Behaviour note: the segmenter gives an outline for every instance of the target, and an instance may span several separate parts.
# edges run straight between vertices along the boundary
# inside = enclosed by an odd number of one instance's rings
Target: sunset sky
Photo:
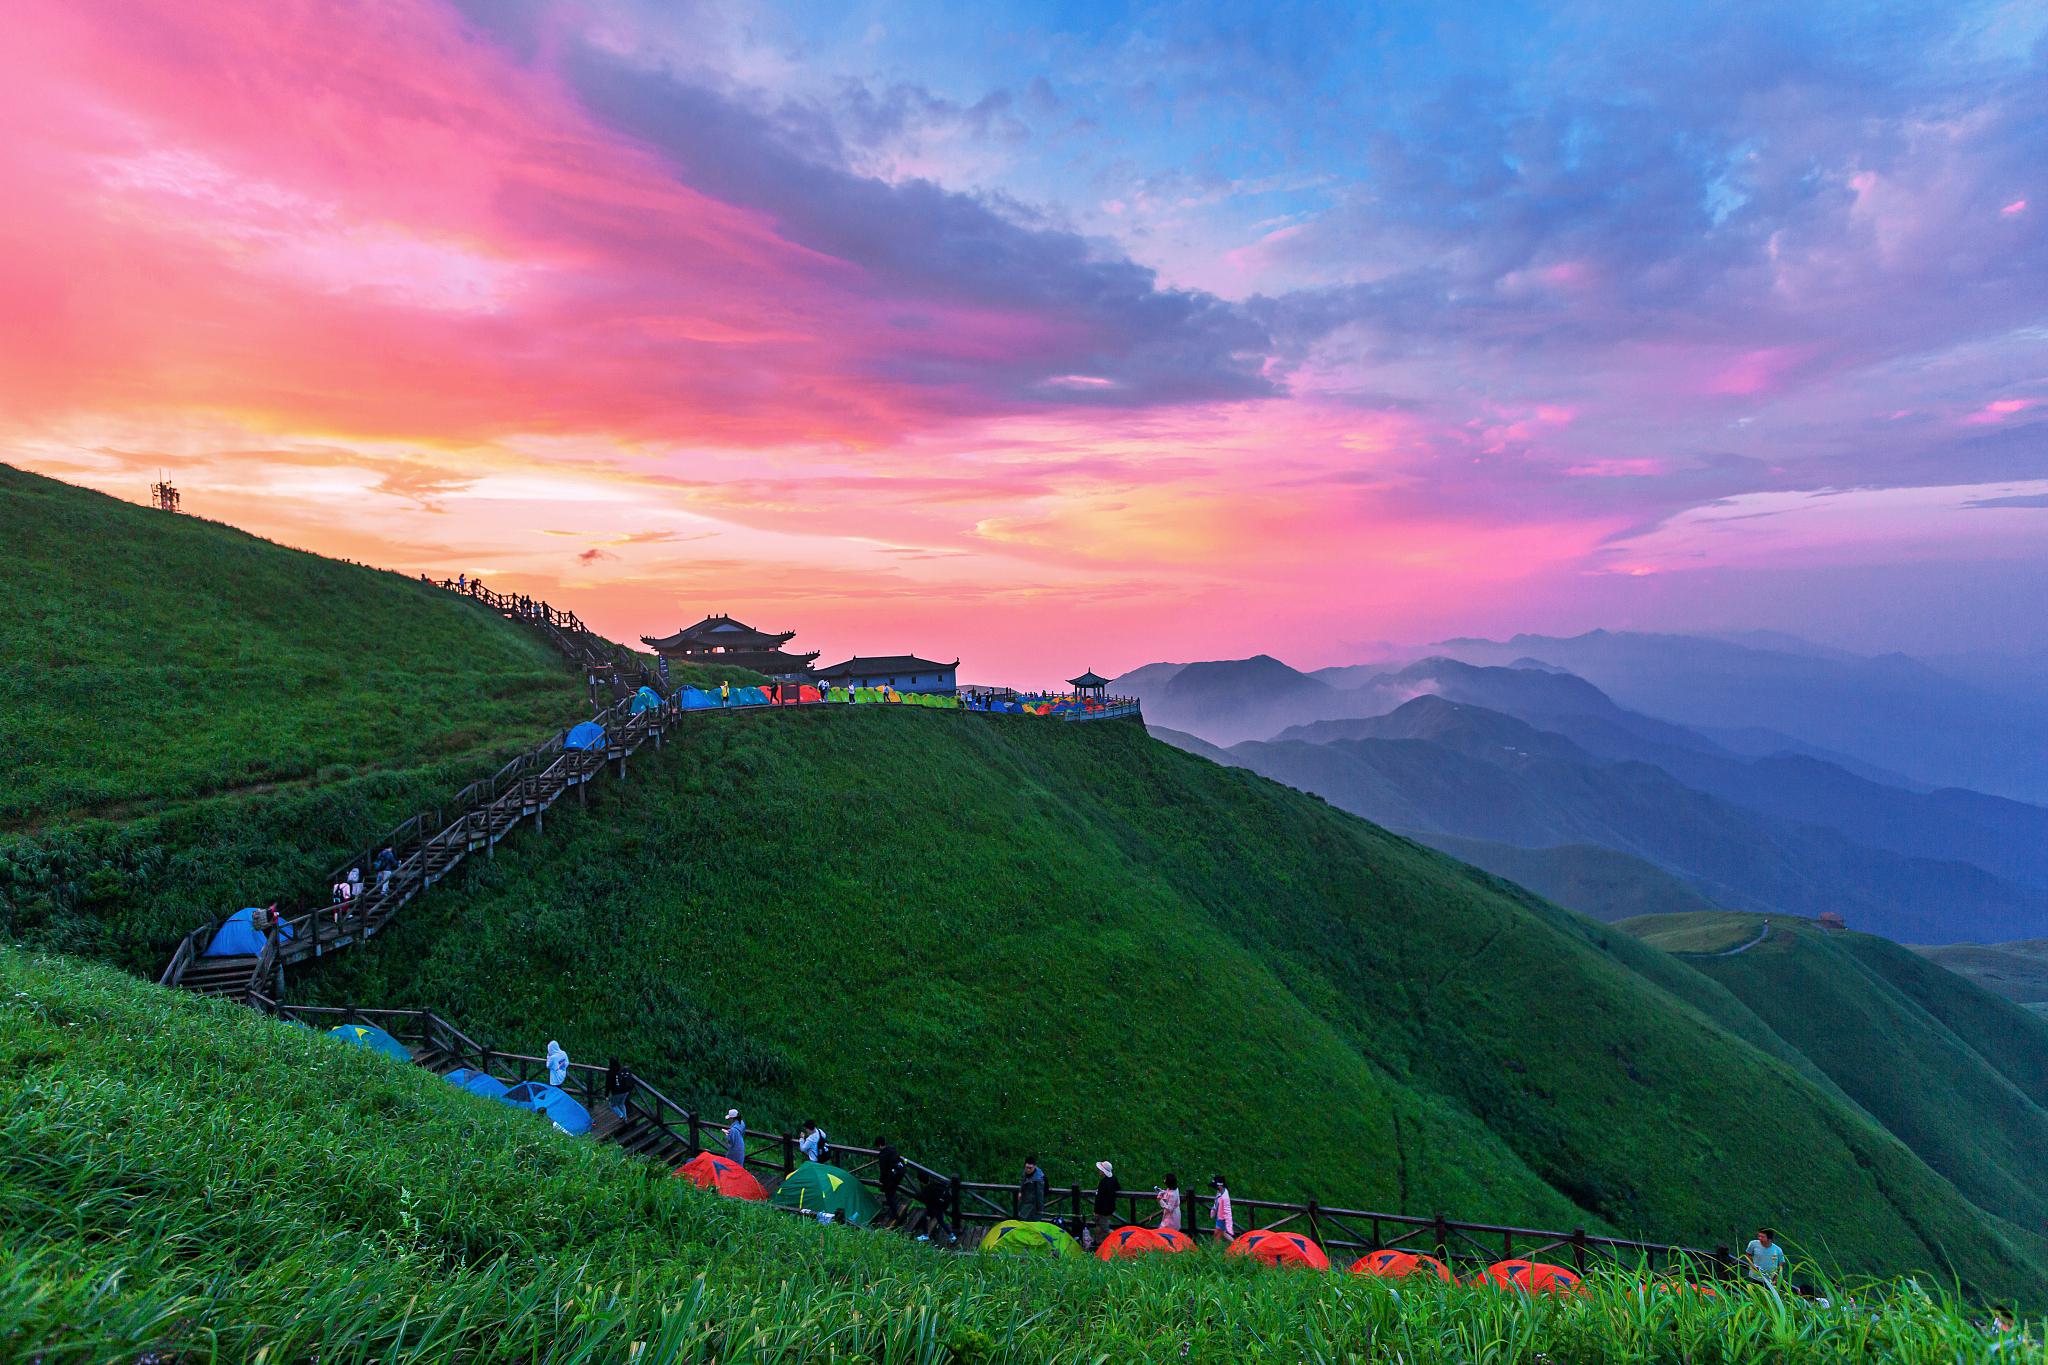
[[[1379,643],[1521,630],[1773,628],[1867,650],[2048,649],[2048,5],[2013,3],[1558,5],[689,4],[687,0],[14,0],[0,57],[0,460],[140,500],[161,468],[185,489],[187,510],[301,546],[406,571],[467,572],[571,606],[626,640],[725,610],[826,652],[959,654],[966,679],[1040,682],[1072,670],[1271,652],[1304,667],[1374,658]]]

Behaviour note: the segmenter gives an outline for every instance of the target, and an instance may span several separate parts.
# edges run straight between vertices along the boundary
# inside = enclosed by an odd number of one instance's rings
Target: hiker
[[[883,1226],[893,1226],[901,1220],[899,1194],[906,1166],[899,1153],[885,1135],[877,1138],[877,1165],[878,1182],[883,1202]]]
[[[738,1110],[734,1107],[727,1112],[725,1133],[727,1158],[735,1163],[743,1165],[746,1157],[746,1125]]]
[[[620,1060],[614,1056],[608,1066],[606,1088],[611,1108],[618,1118],[623,1119],[627,1116],[628,1101],[636,1085],[636,1079]]]
[[[398,865],[394,849],[387,845],[377,856],[373,866],[377,881],[377,891],[380,896],[388,895],[391,883]]]
[[[1226,1243],[1235,1239],[1235,1233],[1230,1194],[1224,1179],[1220,1174],[1212,1177],[1212,1223],[1217,1239]]]
[[[1749,1278],[1768,1287],[1773,1287],[1784,1260],[1784,1249],[1776,1244],[1776,1235],[1773,1229],[1765,1227],[1759,1229],[1745,1249],[1744,1258]]]
[[[466,592],[468,587],[466,573],[459,572],[457,582],[457,590],[460,592]]]
[[[1018,1219],[1022,1221],[1040,1221],[1044,1219],[1047,1194],[1047,1179],[1034,1154],[1025,1159],[1018,1189]]]
[[[331,908],[334,922],[337,928],[341,925],[350,897],[348,882],[344,880],[335,882],[332,888]]]
[[[1092,1227],[1094,1245],[1100,1245],[1107,1237],[1112,1228],[1121,1189],[1110,1161],[1105,1160],[1095,1163],[1100,1176],[1094,1198],[1094,1216]]]
[[[281,926],[281,917],[278,905],[275,901],[268,905],[265,913],[267,921],[267,934],[274,935],[279,933]]]
[[[349,896],[351,900],[361,895],[363,890],[363,877],[359,865],[350,869],[347,879],[349,886]]]
[[[820,1152],[824,1136],[822,1131],[814,1121],[806,1120],[801,1127],[798,1148],[808,1162],[816,1162],[821,1159]]]
[[[1164,1177],[1163,1186],[1155,1191],[1155,1196],[1160,1206],[1161,1214],[1157,1227],[1178,1231],[1181,1227],[1181,1197],[1176,1174],[1169,1173]]]
[[[546,1050],[545,1059],[549,1084],[559,1088],[565,1083],[569,1067],[569,1057],[556,1040],[550,1040]]]
[[[728,706],[730,698],[730,685],[729,681],[722,681],[720,687],[720,703],[721,707]]]
[[[934,1173],[927,1173],[922,1180],[918,1196],[920,1208],[917,1241],[951,1242],[952,1238],[947,1222],[951,1207],[951,1191],[949,1185]]]

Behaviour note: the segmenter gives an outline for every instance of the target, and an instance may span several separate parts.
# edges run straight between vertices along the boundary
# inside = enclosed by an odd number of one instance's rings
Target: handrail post
[[[1583,1276],[1586,1269],[1586,1230],[1582,1227],[1575,1227],[1572,1231],[1574,1269]]]
[[[1449,1256],[1448,1243],[1449,1230],[1447,1216],[1440,1211],[1435,1217],[1434,1228],[1436,1239],[1436,1257],[1441,1261],[1448,1261]]]
[[[693,1156],[703,1150],[701,1139],[701,1120],[699,1114],[693,1111],[688,1114],[688,1121],[690,1153]]]
[[[793,1136],[786,1133],[782,1135],[783,1167],[785,1176],[792,1175],[796,1167],[795,1156],[795,1144]]]
[[[962,1195],[963,1179],[959,1174],[953,1174],[949,1180],[949,1200],[951,1208],[951,1220],[953,1237],[957,1241],[962,1232]]]

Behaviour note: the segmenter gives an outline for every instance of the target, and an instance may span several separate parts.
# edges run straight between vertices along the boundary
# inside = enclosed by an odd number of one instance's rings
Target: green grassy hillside
[[[1106,1155],[1137,1180],[1227,1170],[1241,1196],[1294,1197],[1567,1226],[1577,1221],[1713,1244],[1767,1218],[1861,1266],[1956,1265],[1973,1281],[2010,1287],[2037,1281],[2038,1251],[1979,1215],[1899,1145],[1805,1077],[1733,1035],[1748,1012],[1669,958],[1304,796],[1152,742],[1136,725],[1077,726],[962,714],[827,710],[712,718],[538,839],[516,839],[378,941],[300,977],[314,997],[429,1003],[499,1036],[549,1034],[585,1056],[625,1053],[673,1093],[713,1109],[735,1099],[771,1124],[815,1117],[847,1138],[912,1133],[923,1159],[995,1176],[1035,1149],[1068,1181]],[[1756,1114],[1771,1113],[1782,1142],[1752,1143]]]
[[[2048,1226],[2048,1196],[2040,1164],[2048,1148],[2048,1023],[1885,939],[1854,933],[1824,933],[1809,922],[1777,917],[1768,939],[1739,954],[1688,958],[1690,966],[1727,987],[1870,1113],[1981,1206],[2029,1227]],[[1671,950],[1714,952],[1752,938],[1762,921],[1757,915],[1655,916],[1622,925]]]
[[[1993,992],[2039,1013],[2048,1007],[2048,939],[2034,939],[2001,944],[1961,943],[1913,948],[1945,969],[1962,975]]]
[[[883,1233],[808,1224],[771,1210],[719,1201],[613,1149],[559,1135],[524,1115],[460,1093],[428,1074],[229,1006],[162,991],[102,969],[0,950],[0,1221],[0,1358],[64,1365],[213,1360],[367,1365],[723,1362],[730,1365],[833,1359],[947,1365],[1161,1359],[1209,1362],[1570,1360],[1574,1365],[1900,1362],[1909,1365],[1988,1359],[1989,1340],[1957,1306],[1884,1288],[1858,1289],[1861,1310],[1818,1311],[1750,1295],[1640,1294],[1628,1279],[1596,1278],[1587,1298],[1567,1301],[1281,1271],[1208,1254],[1116,1265],[944,1254]],[[2009,1339],[1999,1360],[2038,1359]]]
[[[433,803],[587,712],[580,683],[542,639],[448,593],[393,575],[281,547],[216,523],[164,514],[0,466],[0,719],[12,758],[0,795],[0,935],[107,956],[137,970],[148,968],[193,924],[248,903],[309,895],[339,860],[421,805]]]
[[[1641,915],[1707,911],[1714,908],[1710,901],[1685,883],[1647,861],[1615,850],[1587,844],[1529,848],[1451,835],[1435,834],[1421,837],[1433,847],[1528,888],[1564,906],[1608,923]]]

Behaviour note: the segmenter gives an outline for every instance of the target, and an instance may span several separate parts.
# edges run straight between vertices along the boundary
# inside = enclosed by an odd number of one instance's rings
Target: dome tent
[[[1581,1277],[1574,1271],[1565,1267],[1519,1259],[1510,1259],[1494,1263],[1473,1277],[1470,1283],[1474,1286],[1514,1289],[1529,1293],[1545,1293],[1570,1296],[1581,1291]]]
[[[595,722],[586,721],[578,724],[569,730],[563,742],[564,750],[602,750],[605,746],[605,729]]]
[[[267,911],[254,907],[248,907],[235,912],[224,921],[202,955],[208,957],[260,955],[265,944],[265,931],[257,925],[267,921]],[[295,935],[290,924],[280,924],[280,937],[289,940]]]
[[[754,1201],[767,1201],[768,1193],[758,1180],[739,1163],[721,1155],[703,1151],[674,1169],[674,1175],[689,1180],[700,1188],[712,1190],[726,1197]]]
[[[630,714],[637,715],[652,711],[658,711],[662,705],[662,698],[652,689],[643,685],[635,693],[630,704]]]
[[[469,1093],[488,1099],[501,1099],[509,1088],[505,1083],[487,1073],[469,1068],[458,1068],[443,1077],[446,1081]]]
[[[1054,1224],[1041,1221],[1005,1220],[994,1225],[984,1236],[978,1249],[985,1253],[1029,1254],[1063,1258],[1085,1258],[1087,1254],[1071,1236]]]
[[[355,1024],[344,1024],[330,1029],[328,1035],[351,1045],[371,1050],[410,1064],[413,1058],[405,1045],[379,1027]]]
[[[581,1104],[558,1087],[540,1082],[527,1081],[513,1086],[499,1097],[500,1102],[539,1114],[550,1120],[559,1129],[573,1137],[589,1133],[591,1126],[590,1116]]]
[[[1227,1247],[1227,1254],[1254,1257],[1272,1265],[1299,1265],[1326,1270],[1330,1268],[1327,1256],[1319,1245],[1304,1235],[1268,1229],[1260,1229],[1242,1233]]]
[[[786,1177],[771,1197],[773,1205],[810,1213],[821,1218],[857,1226],[870,1223],[880,1210],[875,1197],[849,1172],[828,1163],[806,1162]]]
[[[1349,1266],[1350,1274],[1383,1278],[1428,1277],[1433,1276],[1445,1282],[1456,1283],[1455,1276],[1443,1262],[1430,1255],[1387,1249],[1370,1252]]]
[[[1151,1254],[1187,1252],[1194,1249],[1194,1243],[1186,1234],[1174,1229],[1128,1225],[1112,1230],[1095,1252],[1097,1258],[1105,1261]]]

